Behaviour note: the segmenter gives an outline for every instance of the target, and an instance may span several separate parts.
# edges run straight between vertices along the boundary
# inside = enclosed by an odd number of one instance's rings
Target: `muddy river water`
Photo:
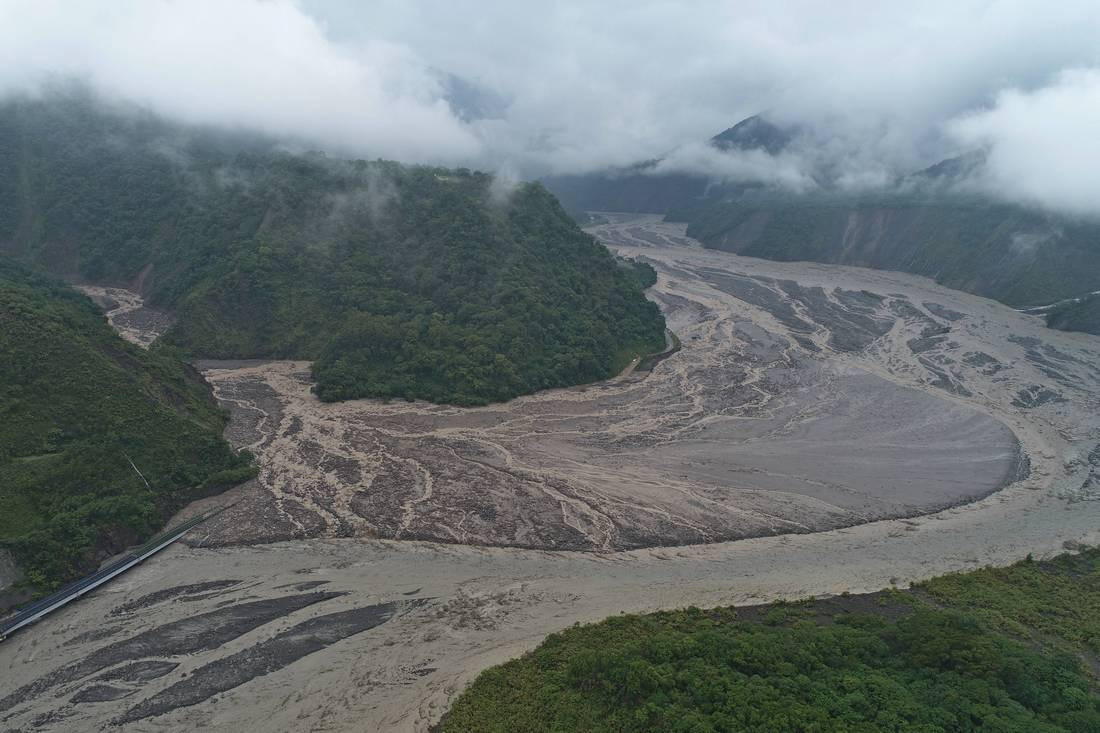
[[[660,276],[652,293],[684,347],[647,373],[471,410],[362,400],[323,406],[309,392],[308,363],[203,363],[207,377],[233,417],[226,437],[258,454],[259,479],[189,508],[181,516],[227,500],[237,504],[156,559],[0,646],[0,730],[97,729],[113,722],[148,731],[213,726],[270,730],[426,730],[479,670],[528,650],[553,630],[619,613],[867,591],[958,570],[1051,554],[1100,539],[1100,338],[1047,330],[1038,318],[907,275],[817,264],[767,262],[702,249],[677,226],[648,216],[611,215],[591,232],[615,251],[652,262]],[[149,321],[128,307],[127,328]]]

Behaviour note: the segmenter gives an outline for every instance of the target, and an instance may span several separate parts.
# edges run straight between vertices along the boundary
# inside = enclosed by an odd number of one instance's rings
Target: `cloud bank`
[[[54,78],[86,79],[97,91],[147,105],[157,112],[188,122],[253,128],[271,134],[296,136],[368,155],[376,154],[408,160],[453,160],[477,157],[481,144],[474,133],[458,120],[440,94],[439,82],[409,50],[381,39],[366,39],[355,46],[333,43],[317,20],[286,0],[123,0],[119,2],[61,2],[54,0],[0,0],[0,90],[28,90]]]
[[[864,0],[767,2],[639,0],[565,1],[536,5],[499,0],[374,0],[220,0],[0,0],[0,92],[31,88],[54,76],[83,78],[104,94],[127,98],[184,121],[248,127],[309,140],[338,152],[513,171],[522,177],[594,170],[663,156],[668,167],[716,176],[755,178],[777,186],[806,187],[823,169],[842,187],[873,187],[979,145],[990,152],[980,185],[1000,196],[1082,214],[1100,210],[1095,138],[1100,60],[1100,7],[1094,0],[931,0],[918,4]],[[743,118],[759,112],[805,131],[796,150],[777,156],[748,154],[719,157],[699,143]]]
[[[1063,72],[1048,86],[1032,91],[1013,89],[1000,93],[992,106],[957,119],[951,124],[951,130],[965,145],[988,147],[989,155],[980,183],[988,190],[1013,198],[1080,214],[1095,213],[1100,207],[1100,69],[1079,69]]]

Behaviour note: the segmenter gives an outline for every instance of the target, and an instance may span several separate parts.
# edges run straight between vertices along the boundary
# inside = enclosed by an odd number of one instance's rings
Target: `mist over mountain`
[[[798,130],[781,127],[759,115],[755,115],[741,121],[710,139],[710,145],[725,152],[738,150],[742,151],[761,150],[772,156],[780,154],[791,144]]]
[[[911,6],[856,2],[833,8],[807,2],[783,7],[706,0],[687,11],[672,4],[568,1],[535,11],[505,3],[376,2],[368,13],[347,0],[244,0],[232,3],[123,0],[107,13],[99,3],[9,0],[0,3],[0,94],[33,90],[52,78],[80,78],[101,94],[143,104],[159,114],[191,123],[245,127],[305,141],[305,146],[343,155],[511,171],[520,178],[628,169],[639,161],[664,159],[666,170],[733,182],[759,181],[799,192],[814,187],[822,175],[848,190],[875,188],[969,150],[986,149],[989,159],[974,184],[991,196],[1077,215],[1096,214],[1100,164],[1092,139],[1100,117],[1096,47],[1100,18],[1094,3],[1074,0],[1052,7],[1034,2],[934,2]],[[798,133],[791,145],[759,145],[760,154],[734,154],[697,142],[762,110],[770,123]]]
[[[706,200],[722,200],[739,196],[749,189],[773,185],[771,160],[785,150],[794,139],[795,132],[778,126],[759,115],[754,115],[712,137],[704,144],[683,146],[664,156],[625,167],[585,174],[550,176],[543,180],[568,210],[579,216],[586,211],[614,211],[660,213]],[[750,169],[753,161],[758,165],[755,172]]]
[[[759,115],[747,118],[710,139],[703,147],[717,149],[729,164],[714,167],[709,175],[693,173],[675,165],[684,148],[664,158],[595,174],[549,177],[544,182],[575,215],[587,211],[624,211],[666,214],[670,220],[688,222],[688,232],[709,247],[767,259],[820,261],[906,271],[929,276],[946,285],[1021,306],[1044,305],[1100,289],[1100,219],[1056,212],[1037,204],[1016,204],[989,193],[985,185],[994,153],[988,148],[976,148],[874,186],[853,188],[827,159],[806,169],[806,185],[799,187],[755,173],[748,164],[752,157],[779,160],[807,148],[804,130],[778,125]],[[1053,327],[1100,333],[1094,305],[1090,301],[1061,309],[1048,320]]]
[[[4,731],[144,730],[538,732],[801,731],[1100,731],[1100,11],[1098,0],[842,0],[557,0],[0,0],[0,719]]]
[[[197,358],[293,358],[315,360],[316,393],[327,401],[374,395],[477,405],[543,389],[609,378],[636,356],[664,348],[664,323],[657,307],[642,295],[653,276],[651,268],[618,260],[579,229],[544,188],[473,171],[331,157],[319,152],[296,153],[267,137],[175,123],[132,106],[108,103],[80,89],[10,98],[0,108],[0,220],[0,252],[23,259],[69,280],[130,287],[177,318],[162,340]]]

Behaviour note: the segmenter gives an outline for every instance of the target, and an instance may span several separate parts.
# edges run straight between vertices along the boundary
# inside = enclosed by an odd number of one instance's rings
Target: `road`
[[[131,553],[90,575],[66,586],[56,592],[21,609],[9,617],[0,621],[0,642],[15,632],[36,622],[51,613],[65,606],[129,570],[181,538],[184,534],[216,513],[212,512],[200,515],[156,535]]]

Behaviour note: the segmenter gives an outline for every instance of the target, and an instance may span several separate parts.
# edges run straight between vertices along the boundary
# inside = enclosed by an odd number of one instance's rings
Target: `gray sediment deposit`
[[[793,279],[743,273],[689,260],[675,263],[675,278],[663,272],[654,294],[686,346],[648,371],[594,385],[547,392],[475,410],[416,403],[360,401],[323,405],[311,395],[307,363],[201,363],[219,398],[233,413],[227,437],[261,457],[259,480],[238,492],[237,505],[205,526],[197,541],[207,547],[315,537],[365,537],[543,549],[603,551],[724,541],[771,534],[820,531],[890,517],[915,516],[981,498],[1019,479],[1026,464],[1016,436],[1002,420],[974,405],[950,398],[968,394],[968,376],[930,359],[950,348],[941,340],[930,341],[909,364],[923,368],[929,384],[913,387],[867,369],[867,355],[891,339],[908,345],[897,357],[911,357],[913,341],[950,329],[906,297],[859,288],[800,284]],[[659,229],[639,241],[647,258],[661,250]],[[636,238],[638,225],[621,230]]]
[[[80,285],[76,288],[84,293],[103,309],[109,322],[123,338],[147,349],[157,337],[169,329],[174,320],[166,313],[147,307],[142,296],[124,288]]]
[[[308,363],[203,364],[216,393],[233,414],[228,438],[255,451],[262,467],[258,479],[186,510],[237,500],[235,507],[122,578],[1,644],[0,730],[95,730],[126,720],[126,730],[230,729],[427,731],[479,671],[530,649],[555,630],[617,614],[687,606],[752,605],[777,600],[873,591],[951,572],[1055,554],[1100,540],[1100,337],[1046,330],[1039,318],[908,275],[811,263],[776,263],[705,250],[656,217],[610,214],[592,232],[616,251],[652,262],[660,277],[652,293],[684,346],[649,372],[476,409],[368,401],[322,404],[310,393]]]

